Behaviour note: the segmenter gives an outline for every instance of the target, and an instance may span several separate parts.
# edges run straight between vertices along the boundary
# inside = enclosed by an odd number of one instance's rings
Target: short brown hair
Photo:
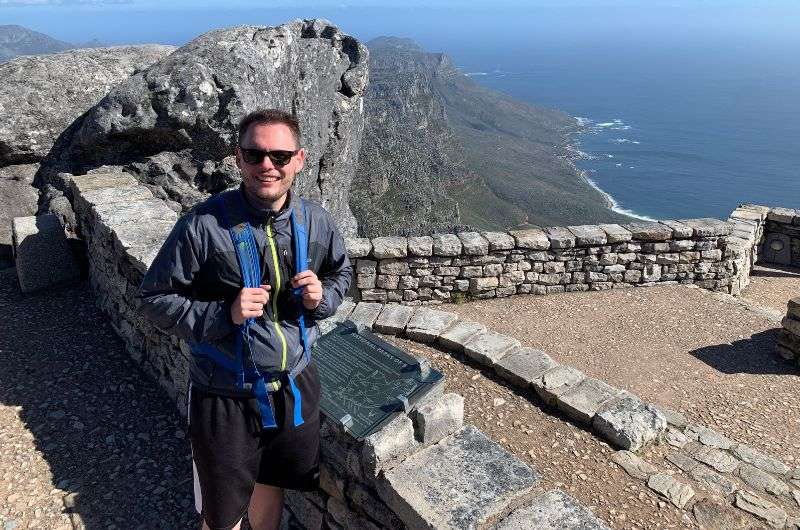
[[[277,109],[259,109],[248,114],[242,119],[239,125],[237,142],[238,146],[252,124],[266,125],[279,123],[285,125],[291,130],[298,148],[300,147],[300,129],[299,124],[296,118],[287,112]]]

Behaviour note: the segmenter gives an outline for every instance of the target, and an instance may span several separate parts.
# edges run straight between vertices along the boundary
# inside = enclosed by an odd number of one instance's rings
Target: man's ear
[[[298,172],[303,169],[304,165],[305,157],[305,152],[304,148],[300,148],[298,153],[297,155],[299,163],[299,165]]]

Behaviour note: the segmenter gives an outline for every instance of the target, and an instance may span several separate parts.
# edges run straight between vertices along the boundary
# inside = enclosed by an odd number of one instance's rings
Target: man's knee
[[[257,530],[278,528],[281,518],[283,503],[283,489],[272,486],[261,484],[256,484],[251,498],[248,513],[250,522],[252,527]]]

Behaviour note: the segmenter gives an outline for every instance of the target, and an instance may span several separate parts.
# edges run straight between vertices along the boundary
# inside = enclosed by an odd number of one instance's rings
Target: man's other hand
[[[322,284],[315,273],[309,269],[294,276],[291,281],[293,289],[302,287],[302,300],[304,307],[308,310],[314,310],[321,302],[323,293]]]
[[[263,306],[269,301],[269,292],[271,288],[269,285],[262,285],[258,288],[243,288],[231,306],[231,317],[234,324],[239,325],[243,324],[247,319],[259,317],[263,315]]]

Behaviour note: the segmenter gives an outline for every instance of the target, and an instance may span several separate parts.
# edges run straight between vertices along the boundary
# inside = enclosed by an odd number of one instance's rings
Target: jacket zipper
[[[271,295],[272,303],[272,310],[273,324],[277,334],[281,342],[281,371],[286,370],[287,354],[287,342],[279,323],[279,317],[277,303],[281,285],[282,284],[280,272],[281,270],[279,262],[277,249],[273,235],[272,226],[272,218],[267,222],[266,230],[267,238],[269,243],[275,272],[276,283],[273,287]]]

